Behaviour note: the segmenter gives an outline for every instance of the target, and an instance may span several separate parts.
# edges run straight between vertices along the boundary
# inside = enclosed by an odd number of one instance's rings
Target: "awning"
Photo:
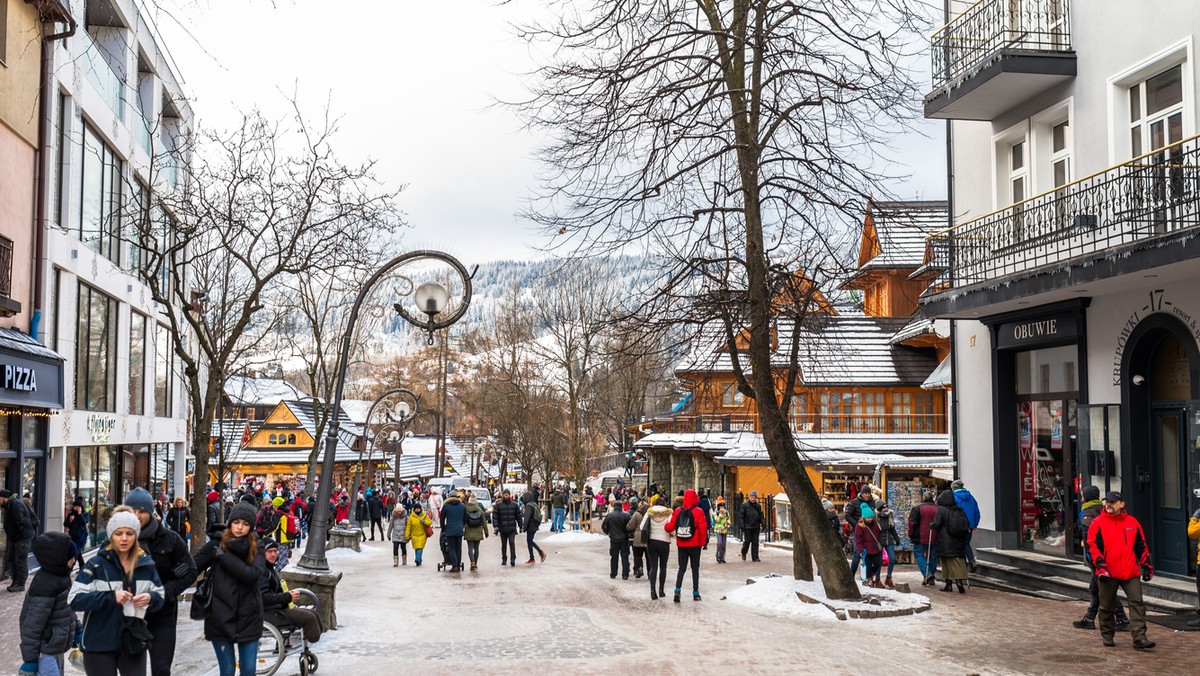
[[[944,388],[952,386],[950,357],[948,354],[938,365],[922,384],[921,387],[927,390]]]
[[[64,389],[63,358],[56,352],[18,330],[10,328],[0,328],[0,404],[11,406],[26,406],[39,408],[60,409],[64,408]]]

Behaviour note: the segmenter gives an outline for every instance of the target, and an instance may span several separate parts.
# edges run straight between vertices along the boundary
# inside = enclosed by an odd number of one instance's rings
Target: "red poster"
[[[1034,439],[1032,408],[1030,402],[1021,402],[1019,406],[1018,415],[1019,437],[1019,468],[1021,519],[1021,533],[1024,538],[1029,538],[1036,531],[1038,510],[1036,502],[1036,457]]]

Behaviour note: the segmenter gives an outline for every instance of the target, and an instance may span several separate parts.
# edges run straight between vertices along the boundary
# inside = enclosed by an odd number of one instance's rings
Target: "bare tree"
[[[395,221],[394,194],[375,185],[372,162],[350,167],[336,158],[330,141],[337,127],[329,118],[316,128],[307,124],[298,112],[292,125],[271,121],[255,112],[245,115],[240,127],[224,132],[210,131],[191,137],[178,153],[192,155],[191,176],[185,176],[177,189],[156,195],[154,204],[144,203],[133,234],[146,257],[141,271],[170,333],[174,353],[181,364],[191,410],[191,441],[196,464],[191,519],[192,532],[206,532],[205,483],[209,476],[209,435],[222,400],[222,384],[231,367],[262,351],[260,342],[281,318],[281,309],[265,303],[290,278],[333,269],[357,253],[359,235],[365,229],[388,227]],[[158,164],[184,165],[179,154],[160,158]]]
[[[632,440],[626,431],[627,427],[640,421],[647,413],[657,410],[674,395],[677,387],[671,371],[669,340],[661,331],[649,331],[628,321],[610,327],[609,338],[602,363],[596,374],[591,402],[591,406],[608,438],[608,444],[625,457],[632,451]]]
[[[548,4],[561,10],[555,20],[523,29],[521,35],[544,46],[550,62],[540,70],[534,97],[521,105],[532,126],[550,137],[540,154],[549,168],[545,191],[529,215],[554,235],[553,246],[588,254],[621,250],[637,243],[659,256],[665,268],[662,282],[638,309],[642,318],[700,327],[713,320],[722,324],[740,391],[755,400],[765,444],[783,486],[792,498],[795,521],[820,565],[825,592],[832,598],[856,598],[860,595],[801,462],[786,416],[794,377],[778,383],[773,372],[773,325],[781,308],[777,297],[792,285],[796,270],[818,284],[831,274],[839,223],[857,220],[870,190],[882,191],[875,148],[915,115],[917,89],[905,68],[904,45],[915,43],[915,18],[901,0],[827,0],[818,4],[778,0],[595,0]],[[795,574],[811,579],[811,560],[803,547],[796,548]],[[793,318],[801,321],[813,303],[789,301]]]

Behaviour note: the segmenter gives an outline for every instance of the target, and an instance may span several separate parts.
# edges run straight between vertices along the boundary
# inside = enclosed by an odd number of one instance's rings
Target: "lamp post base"
[[[364,536],[362,530],[357,528],[350,528],[336,527],[330,530],[330,540],[327,549],[332,549],[345,547],[357,552],[361,552],[361,542]]]
[[[323,570],[313,570],[296,567],[289,567],[283,571],[282,576],[290,589],[304,588],[313,592],[319,598],[321,619],[326,630],[337,628],[336,613],[336,587],[343,574],[339,571]]]

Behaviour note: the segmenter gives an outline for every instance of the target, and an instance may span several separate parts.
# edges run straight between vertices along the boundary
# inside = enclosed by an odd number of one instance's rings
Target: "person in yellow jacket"
[[[429,514],[425,513],[419,503],[413,506],[405,528],[405,537],[413,545],[415,565],[420,566],[422,562],[422,555],[427,539],[426,528],[432,527],[432,520]]]
[[[269,535],[278,545],[278,559],[274,566],[277,572],[281,572],[290,559],[290,551],[292,544],[296,538],[288,534],[290,515],[284,508],[285,500],[281,497],[275,497],[271,503],[277,520],[276,528]]]
[[[1198,509],[1193,514],[1190,519],[1187,532],[1189,538],[1200,540],[1200,509]],[[1200,551],[1198,551],[1197,558],[1197,565],[1196,581],[1198,593],[1200,591]],[[1188,626],[1195,627],[1200,627],[1200,617],[1187,622]],[[1200,616],[1200,608],[1196,611]]]

